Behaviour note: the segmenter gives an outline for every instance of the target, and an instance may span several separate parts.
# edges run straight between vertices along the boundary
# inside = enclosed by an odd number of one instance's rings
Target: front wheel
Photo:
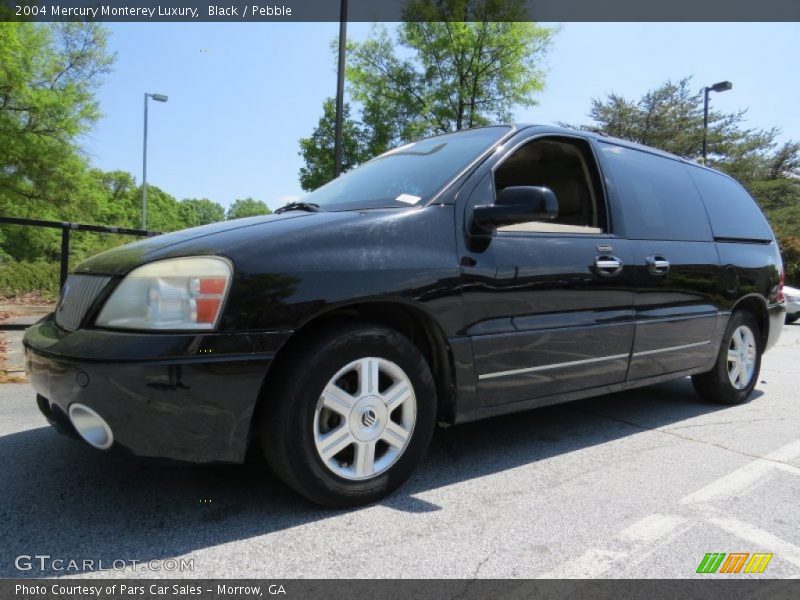
[[[709,372],[693,376],[692,381],[696,391],[706,400],[724,404],[739,404],[745,402],[752,392],[756,384],[760,370],[762,349],[758,326],[754,317],[749,312],[737,311],[732,314],[725,332],[714,368]]]
[[[296,348],[291,356],[282,361],[273,379],[277,384],[268,390],[260,427],[261,443],[269,464],[286,483],[311,500],[331,507],[347,507],[372,502],[390,493],[407,479],[426,451],[434,428],[436,409],[435,385],[427,363],[417,347],[397,331],[378,326],[347,325],[334,327],[314,336],[313,340]]]
[[[791,324],[795,323],[799,318],[800,320],[800,313],[795,313],[791,314],[787,314],[785,319],[785,323],[787,324]]]

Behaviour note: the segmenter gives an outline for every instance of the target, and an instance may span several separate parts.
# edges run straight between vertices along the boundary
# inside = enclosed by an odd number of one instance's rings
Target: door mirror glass
[[[494,204],[478,206],[473,209],[472,226],[473,231],[477,233],[491,231],[497,227],[533,221],[549,221],[558,217],[558,201],[553,191],[547,187],[537,186],[510,186],[501,190]]]

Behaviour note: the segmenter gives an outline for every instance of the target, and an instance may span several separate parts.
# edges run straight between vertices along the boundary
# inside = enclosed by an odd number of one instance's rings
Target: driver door
[[[527,185],[549,187],[559,202],[559,217],[550,222],[532,222],[500,227],[489,235],[473,237],[468,233],[460,268],[468,334],[473,349],[478,401],[483,406],[538,399],[545,405],[551,397],[625,381],[634,334],[633,285],[634,263],[628,240],[615,238],[609,231],[606,204],[591,146],[584,139],[562,136],[540,136],[516,147],[484,176],[467,201],[465,217],[467,224],[476,205],[492,204],[497,192],[505,187]]]

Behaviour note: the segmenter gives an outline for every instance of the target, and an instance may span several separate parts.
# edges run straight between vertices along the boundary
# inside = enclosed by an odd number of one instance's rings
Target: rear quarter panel
[[[724,288],[723,309],[732,310],[745,298],[755,296],[765,300],[769,316],[769,329],[766,336],[765,351],[773,346],[779,337],[784,317],[784,306],[778,302],[777,293],[782,265],[777,242],[766,243],[757,243],[719,242],[716,244],[723,272],[723,284]]]

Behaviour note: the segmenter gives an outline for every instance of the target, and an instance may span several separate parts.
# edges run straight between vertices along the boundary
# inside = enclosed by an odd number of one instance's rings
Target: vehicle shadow
[[[0,473],[0,549],[0,577],[34,577],[67,575],[73,572],[32,569],[24,572],[15,567],[15,556],[46,554],[54,558],[102,560],[108,566],[116,559],[144,561],[172,557],[231,541],[246,539],[336,516],[341,513],[320,508],[294,494],[271,473],[258,452],[252,452],[244,466],[167,467],[136,463],[107,456],[44,427],[0,437],[0,453],[4,465]],[[703,403],[694,392],[688,378],[646,388],[505,416],[436,431],[428,456],[407,486],[380,504],[398,510],[418,513],[441,508],[414,496],[420,492],[510,469],[716,411],[725,407]]]

